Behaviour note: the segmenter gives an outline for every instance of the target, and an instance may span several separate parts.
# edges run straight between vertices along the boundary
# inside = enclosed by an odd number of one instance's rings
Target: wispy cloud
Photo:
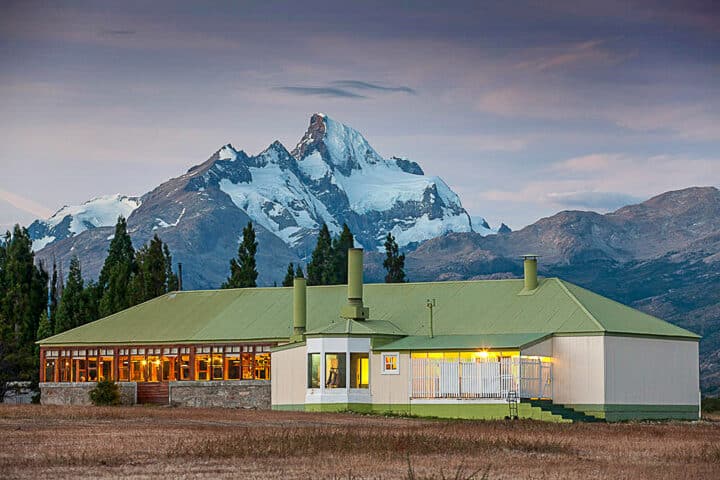
[[[344,89],[333,87],[312,87],[290,86],[284,86],[280,87],[275,87],[275,89],[296,95],[303,96],[313,96],[341,98],[362,99],[366,99],[367,97]]]
[[[20,210],[43,218],[48,217],[53,213],[50,209],[34,201],[6,190],[0,189],[0,199],[5,201],[14,207]]]
[[[100,36],[129,36],[134,35],[138,32],[136,30],[128,29],[105,29],[100,31]]]
[[[358,80],[340,80],[332,82],[332,85],[342,88],[383,92],[398,92],[407,93],[412,95],[416,95],[418,91],[408,86],[386,86]]]
[[[640,202],[644,198],[618,192],[584,191],[578,192],[550,192],[545,196],[549,201],[559,206],[566,208],[576,208],[606,211],[614,210],[623,206]]]

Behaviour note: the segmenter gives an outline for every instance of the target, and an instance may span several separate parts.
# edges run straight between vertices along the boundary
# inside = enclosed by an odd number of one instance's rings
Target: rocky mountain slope
[[[453,233],[424,242],[407,256],[408,274],[411,280],[418,281],[508,277],[522,275],[521,254],[532,253],[540,255],[539,269],[541,274],[561,277],[689,329],[703,336],[701,343],[701,372],[703,389],[709,393],[720,394],[720,191],[713,187],[697,187],[664,193],[640,204],[627,206],[608,214],[580,211],[565,211],[539,221],[518,231],[483,237],[473,233]],[[373,257],[375,262],[369,269],[375,280],[381,279],[380,258]]]
[[[65,207],[48,220],[34,222],[29,229],[40,258],[49,261],[53,256],[66,265],[72,255],[79,255],[87,276],[96,277],[104,258],[118,213],[127,216],[130,233],[137,248],[156,232],[169,245],[177,260],[184,263],[184,284],[189,288],[217,288],[227,275],[229,258],[234,257],[243,226],[250,220],[255,224],[260,245],[258,253],[259,282],[266,285],[281,280],[288,262],[306,262],[314,246],[319,228],[325,222],[333,233],[339,233],[343,223],[347,223],[359,244],[369,250],[382,248],[384,235],[391,231],[401,246],[410,248],[426,240],[451,232],[473,232],[472,224],[458,197],[439,177],[427,176],[416,162],[396,157],[387,159],[380,156],[360,133],[322,114],[311,116],[309,128],[292,152],[276,141],[258,155],[251,156],[231,145],[224,145],[206,161],[139,198],[116,196],[97,199],[78,207]],[[494,233],[480,217],[479,234]]]

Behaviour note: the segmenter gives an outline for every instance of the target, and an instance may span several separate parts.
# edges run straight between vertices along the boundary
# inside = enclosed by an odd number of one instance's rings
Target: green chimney
[[[340,316],[343,318],[357,320],[366,320],[369,316],[369,308],[363,306],[363,250],[359,248],[352,248],[348,250],[348,303],[341,309]]]
[[[524,260],[524,291],[532,291],[536,289],[538,285],[537,268],[537,260],[538,256],[533,254],[529,254],[521,256]]]
[[[306,303],[306,278],[296,277],[293,281],[293,336],[300,336],[304,335],[306,328],[306,318],[307,314]]]

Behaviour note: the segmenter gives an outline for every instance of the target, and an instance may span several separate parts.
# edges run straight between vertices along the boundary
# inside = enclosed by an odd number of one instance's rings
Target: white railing
[[[509,392],[514,392],[521,398],[552,398],[552,364],[535,358],[514,357],[498,359],[480,359],[470,362],[436,359],[412,359],[411,398],[506,398]]]

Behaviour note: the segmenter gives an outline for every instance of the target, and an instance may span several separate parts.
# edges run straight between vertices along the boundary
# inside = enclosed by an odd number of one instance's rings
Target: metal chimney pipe
[[[538,256],[533,254],[522,255],[524,262],[524,290],[529,291],[536,289],[538,285],[537,268],[537,260]]]
[[[306,306],[306,279],[301,277],[296,277],[293,281],[293,334],[297,336],[304,335],[306,328],[307,309]]]
[[[369,309],[363,306],[363,249],[359,248],[352,248],[348,250],[348,302],[346,306],[342,308],[340,317],[349,319],[364,320],[368,318],[369,314]]]

